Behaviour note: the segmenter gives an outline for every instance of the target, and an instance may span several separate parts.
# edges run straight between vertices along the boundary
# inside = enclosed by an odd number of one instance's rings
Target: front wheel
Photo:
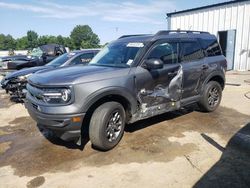
[[[199,103],[198,103],[201,109],[202,110],[206,112],[211,112],[215,110],[216,110],[219,105],[221,101],[222,95],[222,90],[221,86],[218,82],[214,81],[211,81],[206,84],[203,94]]]
[[[90,123],[89,134],[90,140],[93,146],[98,149],[106,151],[111,149],[117,145],[123,136],[125,124],[125,111],[123,107],[120,103],[116,102],[106,102],[98,107],[94,112],[91,118]]]

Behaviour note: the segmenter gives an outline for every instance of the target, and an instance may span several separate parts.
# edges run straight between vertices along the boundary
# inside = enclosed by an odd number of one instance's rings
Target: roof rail
[[[209,32],[199,31],[184,30],[163,30],[158,32],[154,35],[156,36],[163,35],[167,35],[173,33],[190,33],[199,34],[204,33],[209,34]]]
[[[142,36],[146,36],[150,34],[136,34],[134,35],[124,35],[118,38],[118,39],[130,37]]]

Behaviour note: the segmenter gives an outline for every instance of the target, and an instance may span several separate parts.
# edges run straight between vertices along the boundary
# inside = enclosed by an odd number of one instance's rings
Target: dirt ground
[[[82,150],[71,143],[64,142],[45,132],[41,133],[37,128],[36,124],[28,115],[23,105],[10,102],[8,96],[0,89],[0,187],[51,187],[55,188],[76,187],[102,188],[109,187],[155,187],[221,187],[250,187],[250,98],[250,76],[250,72],[227,72],[227,84],[223,93],[223,99],[220,107],[214,113],[204,113],[197,111],[197,107],[193,106],[176,112],[168,113],[130,125],[126,126],[126,131],[120,144],[114,149],[108,152],[102,152],[93,150],[89,141]]]

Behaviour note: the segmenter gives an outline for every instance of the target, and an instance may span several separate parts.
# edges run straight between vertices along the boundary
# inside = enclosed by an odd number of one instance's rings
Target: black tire
[[[218,82],[214,81],[211,81],[207,83],[204,89],[204,91],[201,97],[201,99],[198,104],[201,110],[205,112],[211,112],[215,110],[216,110],[219,105],[221,101],[222,95],[222,90],[221,86]]]
[[[109,150],[113,148],[118,144],[122,137],[124,132],[125,122],[125,111],[123,107],[120,103],[116,102],[106,102],[98,107],[94,112],[90,120],[89,133],[90,140],[94,148],[105,151]]]

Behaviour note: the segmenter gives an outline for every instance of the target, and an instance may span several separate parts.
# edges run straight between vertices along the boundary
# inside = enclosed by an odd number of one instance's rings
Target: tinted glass
[[[177,50],[177,43],[169,43],[165,42],[167,43],[162,43],[155,46],[149,54],[148,58],[146,59],[152,59],[152,58],[156,59],[160,59],[162,60],[164,64],[170,64],[177,63],[177,59],[178,55]]]
[[[203,48],[205,52],[208,57],[213,56],[222,55],[221,49],[216,39],[202,39],[200,40]]]
[[[72,65],[81,64],[85,64],[90,62],[94,56],[94,54],[92,53],[85,53],[87,54],[82,54],[77,57],[76,58],[72,60],[70,64]]]
[[[196,41],[197,42],[194,41],[190,42],[182,42],[180,43],[181,53],[181,62],[188,62],[198,60],[204,57],[204,55],[202,49],[200,48],[200,44]]]

